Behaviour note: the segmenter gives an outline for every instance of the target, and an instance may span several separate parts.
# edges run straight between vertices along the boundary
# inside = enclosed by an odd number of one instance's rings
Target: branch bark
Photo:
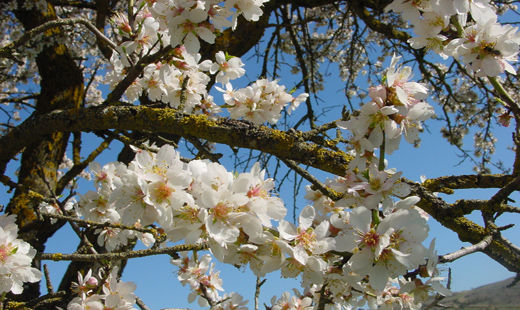
[[[468,242],[474,245],[480,243],[489,236],[498,234],[493,227],[483,227],[469,220],[465,217],[461,215],[456,215],[457,210],[452,207],[434,194],[423,187],[419,184],[412,182],[407,183],[412,186],[412,192],[422,199],[417,205],[437,220],[445,227],[455,232],[461,241]],[[482,252],[489,256],[510,271],[516,273],[520,272],[520,255],[511,244],[509,244],[500,238],[493,238],[488,246],[482,249]]]
[[[6,209],[6,213],[17,214],[17,220],[21,230],[29,224],[33,228],[24,232],[19,237],[31,244],[38,251],[43,253],[47,239],[63,224],[58,223],[54,225],[48,221],[39,221],[35,212],[39,205],[39,201],[32,199],[29,191],[33,191],[45,197],[54,197],[56,192],[58,168],[63,159],[70,133],[66,130],[51,132],[46,135],[41,135],[38,140],[33,140],[25,145],[19,171],[18,186]],[[36,62],[41,79],[40,85],[41,91],[36,103],[34,116],[43,114],[56,109],[78,109],[82,103],[84,91],[83,76],[81,71],[71,56],[67,47],[63,44],[52,41],[54,35],[62,33],[62,29],[58,27],[53,27],[44,32],[44,36],[49,38],[51,44],[45,45],[36,58]],[[20,4],[18,10],[13,12],[28,33],[48,23],[54,23],[57,18],[54,7],[48,3],[46,7],[27,10]],[[15,297],[19,300],[30,300],[39,297],[39,283],[32,283],[24,290],[22,294]],[[39,261],[34,261],[35,267],[39,268]],[[23,149],[19,149],[13,156]]]
[[[108,260],[106,261],[126,260],[132,258],[167,254],[175,258],[179,258],[177,252],[181,252],[207,249],[207,244],[197,244],[193,245],[180,245],[164,248],[139,250],[133,251],[92,254],[72,254],[50,253],[41,253],[37,254],[37,258],[43,260],[49,260],[60,261],[67,260],[71,261],[94,262]]]
[[[212,120],[203,115],[183,115],[171,109],[162,109],[139,106],[112,106],[110,107],[98,107],[79,109],[60,110],[30,118],[19,126],[0,138],[0,144],[8,146],[0,152],[0,175],[9,160],[27,145],[50,133],[64,131],[93,131],[111,129],[145,131],[195,137],[236,147],[241,147],[258,150],[272,154],[280,158],[289,159],[338,175],[343,175],[352,157],[344,152],[328,150],[319,145],[303,142],[302,134],[296,131],[285,132],[262,126],[256,126],[251,123],[223,118]]]

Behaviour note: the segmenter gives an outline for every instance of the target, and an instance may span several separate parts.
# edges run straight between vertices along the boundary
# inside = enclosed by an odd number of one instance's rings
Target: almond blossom
[[[315,228],[311,227],[315,216],[315,209],[311,206],[307,206],[301,211],[299,218],[299,226],[294,228],[294,225],[284,220],[281,220],[278,229],[281,237],[294,243],[293,254],[296,260],[304,266],[307,262],[310,255],[317,254],[322,254],[334,248],[334,239],[328,237],[329,223],[328,221],[323,221]]]
[[[206,10],[199,8],[194,8],[182,7],[179,15],[173,17],[168,20],[168,27],[170,35],[170,45],[173,47],[183,44],[190,53],[197,53],[200,48],[199,38],[211,44],[214,43],[215,35],[211,29],[211,25],[206,22],[208,15]]]
[[[32,260],[36,254],[36,250],[28,243],[20,239],[17,239],[18,233],[18,227],[16,223],[16,215],[1,214],[0,217],[0,293],[10,292],[14,294],[21,294],[23,290],[23,283],[27,282],[31,283],[38,282],[41,278],[42,274],[38,269],[31,267]]]
[[[275,295],[271,300],[272,307],[270,308],[273,310],[310,310],[314,308],[312,305],[312,299],[308,297],[303,297],[291,296],[290,292],[284,292],[278,300]]]
[[[390,279],[402,274],[407,270],[417,267],[425,261],[426,250],[420,243],[426,238],[428,229],[424,220],[416,210],[400,210],[387,216],[377,225],[373,223],[372,212],[366,208],[358,207],[351,212],[350,223],[354,229],[339,235],[336,239],[336,246],[339,251],[347,251],[353,253],[349,261],[350,268],[359,275],[369,275],[369,285],[377,291],[382,291]]]
[[[306,100],[308,94],[302,94],[295,98],[285,91],[285,86],[278,85],[278,81],[270,81],[266,79],[261,79],[243,89],[234,90],[230,84],[226,84],[226,90],[217,87],[218,90],[225,93],[224,98],[226,105],[231,117],[237,119],[242,117],[256,124],[261,124],[267,121],[272,124],[275,124],[281,116],[281,112],[287,104],[290,104],[287,111],[290,113],[293,110],[302,102]]]
[[[493,77],[501,74],[505,71],[516,75],[516,71],[510,62],[516,62],[519,49],[520,38],[517,33],[517,28],[510,25],[502,25],[497,22],[497,15],[489,0],[479,0],[473,1],[463,0],[409,1],[395,0],[386,9],[401,13],[403,18],[411,23],[417,36],[410,39],[409,42],[413,48],[428,48],[439,54],[445,59],[448,55],[462,59],[469,66],[469,70],[477,76],[488,76]],[[455,17],[454,19],[459,32],[458,37],[448,37],[443,34],[449,33],[450,17]],[[448,30],[441,35],[441,30]],[[472,19],[467,19],[469,14]]]
[[[391,154],[399,147],[400,139],[404,135],[407,141],[414,144],[419,142],[418,134],[422,129],[422,122],[435,115],[433,108],[423,100],[427,94],[427,88],[422,84],[408,81],[413,72],[409,66],[402,67],[397,64],[400,58],[394,55],[384,77],[385,85],[381,85],[370,88],[369,95],[372,100],[361,107],[359,115],[351,117],[348,121],[337,121],[338,127],[349,130],[352,134],[352,145],[358,160],[364,160],[360,156],[371,152],[385,144],[385,153]],[[363,168],[364,164],[355,166]]]
[[[200,306],[204,307],[209,305],[207,299],[211,300],[214,302],[219,300],[218,291],[223,291],[221,278],[219,276],[219,272],[213,272],[214,265],[211,261],[211,257],[209,254],[205,254],[198,260],[194,258],[192,259],[185,255],[178,259],[172,259],[171,263],[179,267],[178,276],[179,281],[184,285],[189,284],[192,291],[187,299],[191,303],[197,299]]]
[[[98,279],[92,275],[92,270],[89,270],[85,276],[78,273],[78,283],[73,283],[76,292],[79,296],[72,299],[67,306],[67,310],[101,310],[105,309],[122,310],[135,310],[135,303],[136,297],[134,293],[136,286],[133,282],[123,282],[118,279],[118,268],[113,268],[109,275],[104,280],[101,272]],[[99,294],[98,286],[101,286],[101,290],[103,294]]]
[[[240,14],[242,14],[246,20],[251,21],[258,21],[260,16],[263,14],[261,7],[264,3],[270,0],[227,0],[226,3],[226,9],[231,11],[231,8],[237,8],[237,13],[233,14],[232,23],[232,27],[234,30],[237,24],[237,19]]]
[[[485,23],[477,23],[464,29],[462,38],[452,40],[446,47],[446,51],[453,56],[463,58],[464,62],[468,64],[470,69],[474,72],[476,76],[496,76],[506,71],[512,74],[516,74],[516,71],[510,63],[517,60],[518,51],[519,51],[520,38],[515,27],[508,25],[502,25],[497,23],[496,18],[485,20]]]
[[[210,73],[213,74],[218,72],[215,80],[219,83],[226,84],[231,80],[239,78],[245,74],[245,69],[242,68],[244,65],[239,57],[229,56],[220,50],[219,52],[215,54],[216,62],[211,66]]]

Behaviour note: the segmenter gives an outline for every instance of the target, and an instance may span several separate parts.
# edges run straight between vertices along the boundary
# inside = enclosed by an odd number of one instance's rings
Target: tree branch
[[[344,152],[327,150],[318,145],[302,142],[298,132],[288,132],[277,130],[262,126],[256,126],[248,122],[221,118],[214,121],[203,115],[187,115],[181,114],[171,109],[162,109],[139,106],[112,106],[110,107],[94,107],[77,110],[59,110],[46,114],[32,117],[0,138],[0,144],[7,146],[0,151],[0,174],[4,172],[5,167],[9,160],[27,145],[52,132],[65,131],[92,131],[113,129],[147,131],[167,133],[183,136],[190,136],[233,146],[259,150],[283,158],[290,159],[309,166],[338,175],[343,175],[352,157]]]
[[[489,201],[490,206],[504,202],[511,193],[519,189],[520,185],[520,176],[518,176],[510,182],[499,190]]]
[[[66,19],[61,19],[51,20],[41,25],[31,29],[24,33],[20,38],[1,48],[0,49],[0,58],[11,58],[17,54],[15,51],[17,47],[21,46],[26,43],[32,39],[37,35],[55,27],[67,25],[72,26],[77,24],[81,24],[83,25],[114,50],[116,51],[117,45],[108,38],[91,23],[90,21],[83,18],[68,18]]]
[[[150,228],[145,228],[125,225],[107,222],[101,223],[94,222],[70,216],[55,214],[43,213],[39,213],[45,217],[52,218],[69,221],[70,222],[74,222],[78,224],[78,226],[91,227],[99,227],[103,228],[108,227],[116,228],[120,229],[131,230],[143,233],[149,233],[153,235],[155,239],[161,239],[161,235],[159,234],[157,230]]]
[[[502,188],[514,179],[514,176],[508,175],[459,175],[457,176],[447,176],[425,180],[422,185],[430,191],[433,192],[440,192],[448,194],[452,194],[454,189],[484,188]]]
[[[457,251],[452,253],[441,256],[439,260],[440,263],[445,263],[452,262],[462,257],[475,252],[478,251],[482,251],[488,247],[491,244],[492,238],[491,234],[487,236],[481,241],[473,245],[466,247],[464,247]]]
[[[297,163],[291,160],[281,160],[290,168],[294,170],[304,178],[313,184],[313,186],[317,188],[322,194],[330,198],[334,201],[340,200],[343,196],[343,194],[337,192],[330,188],[329,188],[318,180],[307,171],[303,168],[299,167]]]
[[[181,252],[197,250],[204,250],[208,248],[207,244],[203,243],[204,244],[186,245],[179,245],[170,247],[155,249],[149,249],[132,251],[115,253],[87,254],[72,254],[50,253],[41,253],[36,255],[36,258],[42,260],[65,261],[72,261],[95,262],[104,260],[113,261],[131,259],[129,258],[145,257],[155,255],[167,254],[175,258],[179,258],[177,252]]]
[[[480,226],[464,217],[456,214],[456,209],[451,206],[419,184],[409,181],[406,182],[412,187],[412,193],[420,197],[421,201],[416,205],[432,216],[445,227],[457,233],[460,240],[466,242],[476,244],[480,242],[490,235],[494,235],[497,231],[493,227],[487,228]],[[520,255],[515,248],[500,238],[494,238],[489,245],[481,251],[496,261],[512,272],[520,272]]]

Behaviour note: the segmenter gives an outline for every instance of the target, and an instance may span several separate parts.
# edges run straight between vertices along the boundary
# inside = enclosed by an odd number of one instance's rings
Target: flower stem
[[[380,222],[379,213],[378,209],[373,209],[372,212],[372,223],[373,223],[376,228],[377,226]]]
[[[462,27],[459,22],[459,21],[456,16],[452,16],[450,19],[450,22],[455,26],[457,33],[458,37],[462,37],[462,36],[464,32]]]
[[[383,171],[385,167],[384,161],[385,159],[385,144],[386,137],[385,139],[385,134],[384,130],[382,131],[383,139],[380,149],[380,154],[379,158],[378,169],[379,171]]]
[[[494,89],[498,94],[500,98],[501,99],[502,99],[513,112],[519,112],[520,108],[514,100],[505,89],[501,83],[500,83],[496,77],[488,77],[489,80]]]

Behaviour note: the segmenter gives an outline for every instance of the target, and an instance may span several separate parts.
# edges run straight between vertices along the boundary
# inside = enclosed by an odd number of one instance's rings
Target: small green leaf
[[[232,58],[236,57],[235,56],[229,55],[228,52],[225,52],[225,60],[228,61]]]
[[[362,172],[363,177],[365,177],[369,182],[370,178],[369,171],[368,169]]]

